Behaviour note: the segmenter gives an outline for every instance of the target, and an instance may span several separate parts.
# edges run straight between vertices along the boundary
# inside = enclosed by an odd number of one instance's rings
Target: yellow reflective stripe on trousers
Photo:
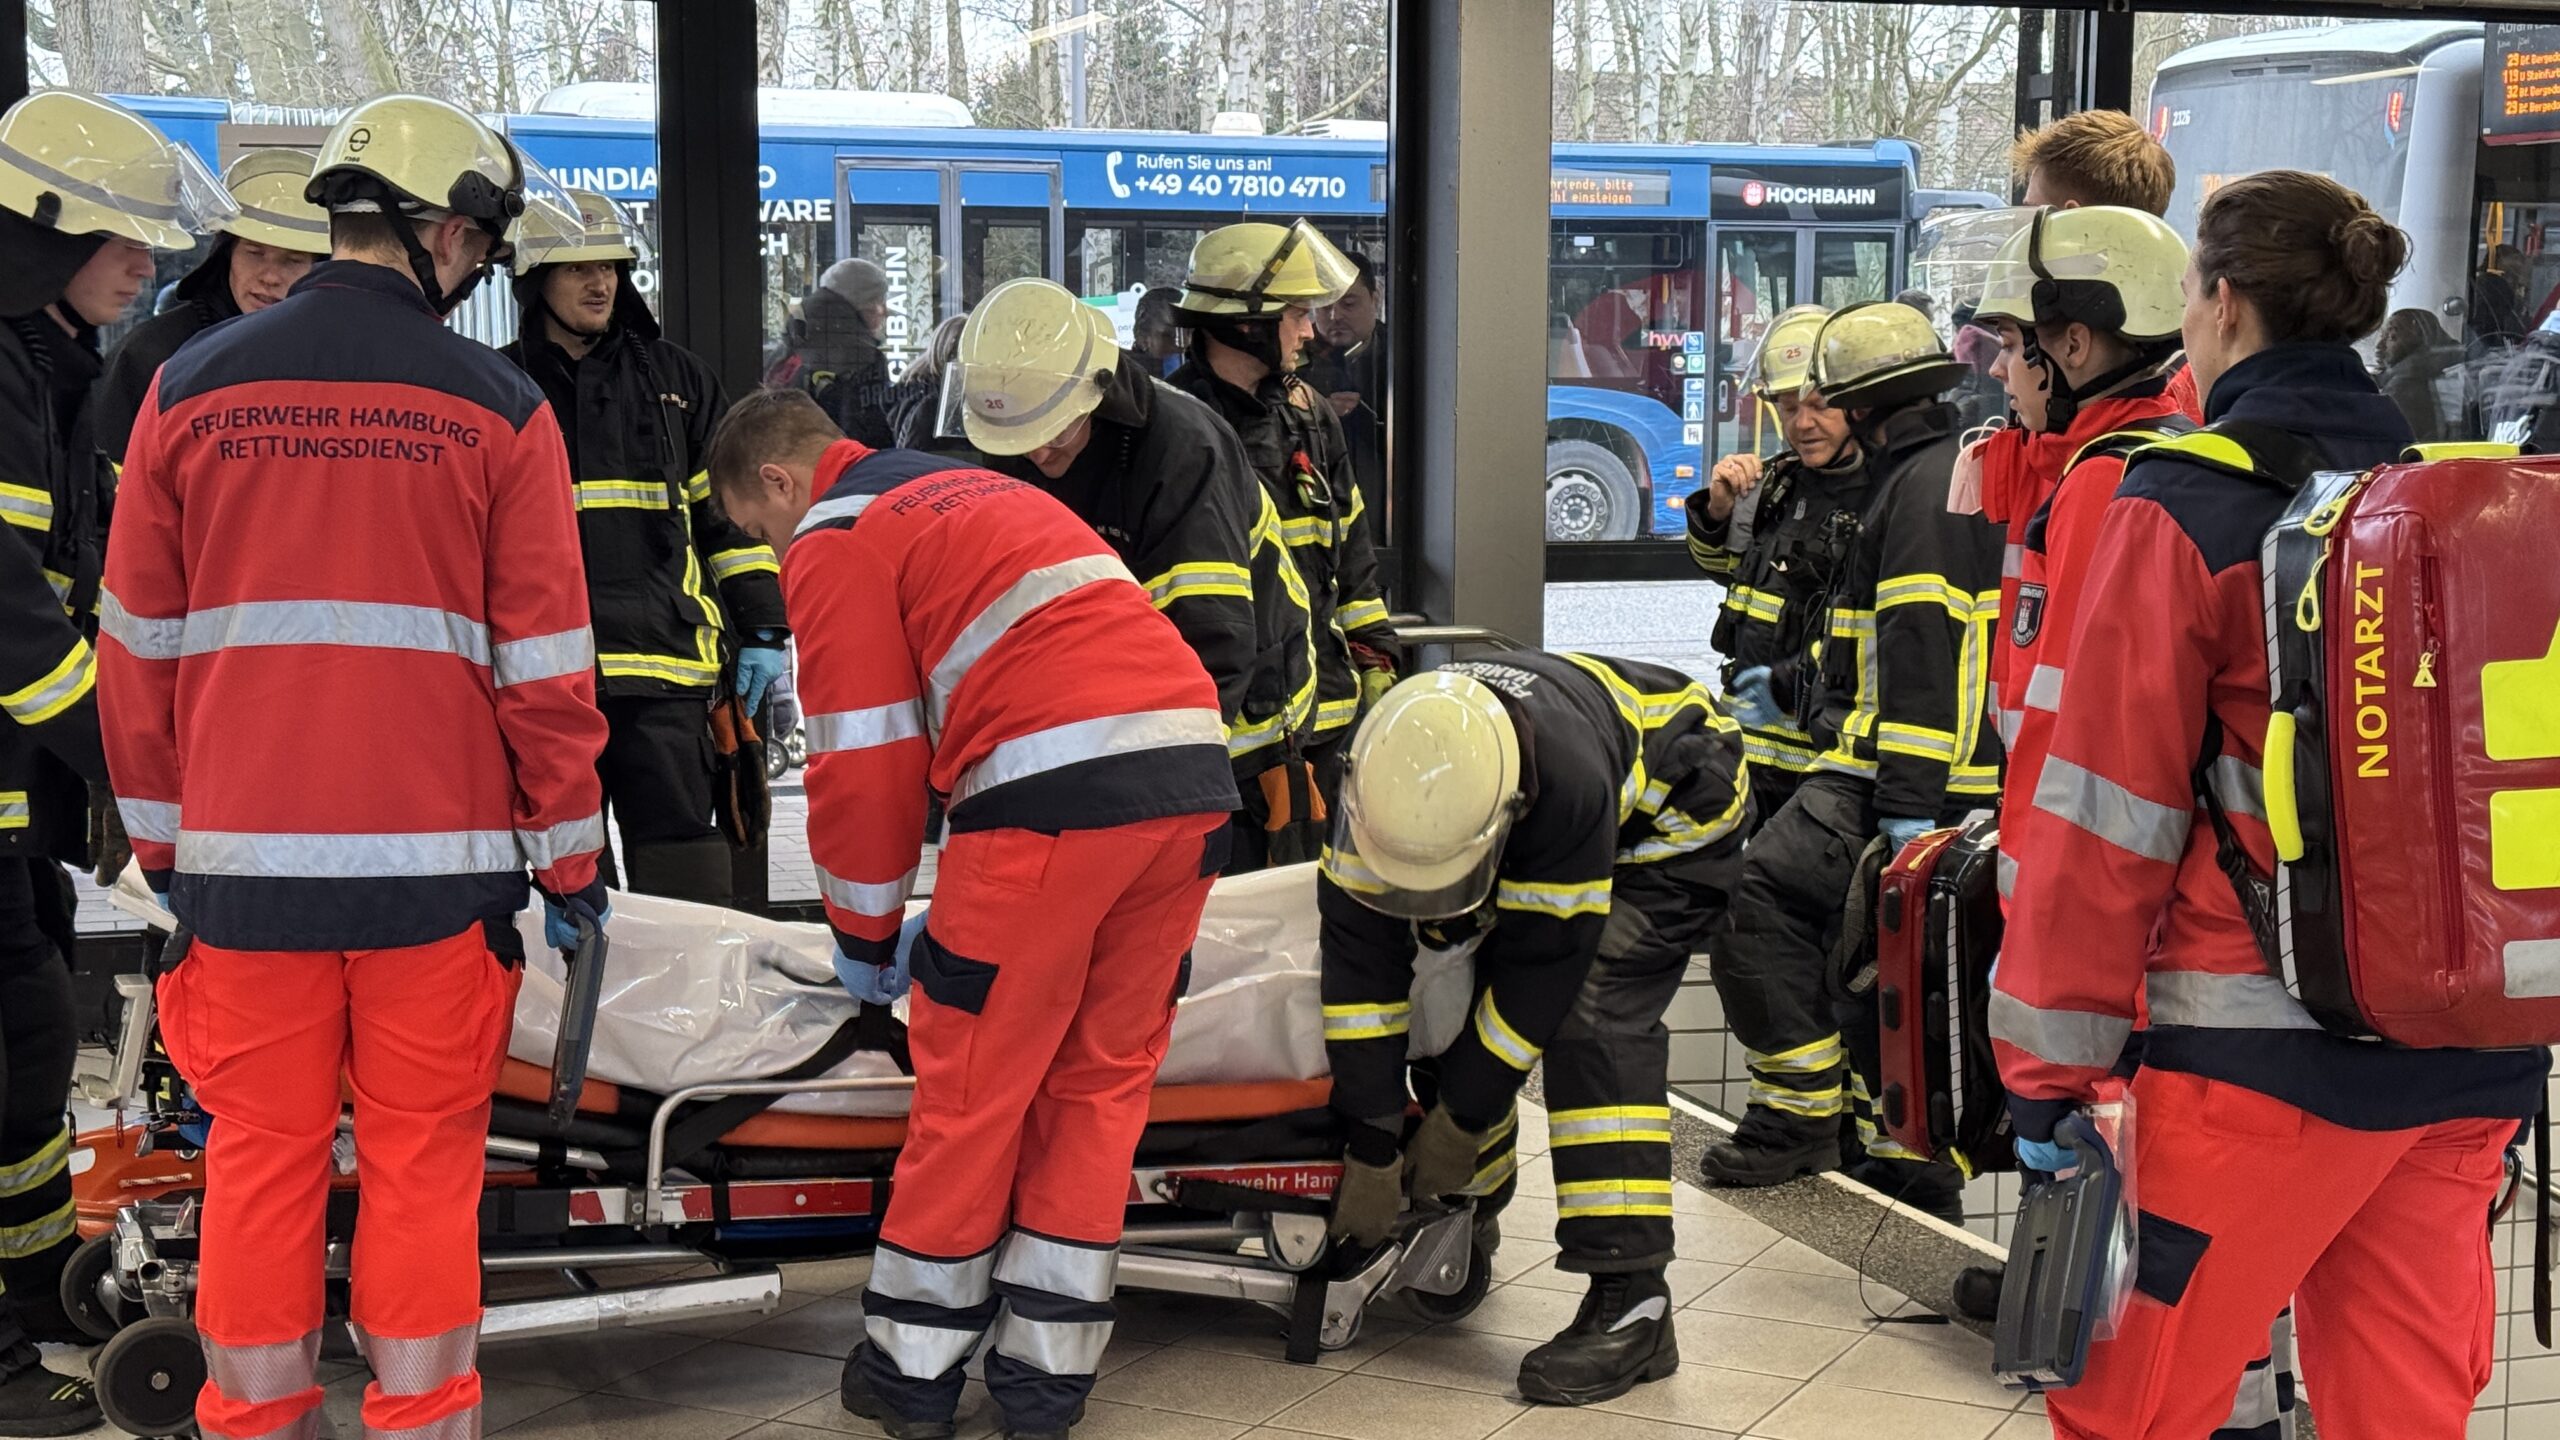
[[[1777,1052],[1765,1053],[1746,1050],[1746,1061],[1751,1070],[1777,1073],[1818,1074],[1841,1064],[1846,1057],[1842,1037],[1836,1033],[1808,1044]]]
[[[70,1132],[66,1125],[33,1153],[0,1169],[0,1197],[12,1197],[29,1192],[67,1169]]]
[[[1671,1216],[1673,1182],[1645,1177],[1559,1183],[1556,1188],[1559,1221],[1581,1218]]]
[[[769,547],[758,545],[713,553],[711,557],[711,572],[716,583],[723,583],[743,575],[757,573],[779,573],[780,565],[774,553]]]
[[[59,663],[28,686],[0,695],[0,708],[21,726],[38,725],[59,715],[95,689],[95,655],[86,640],[75,638],[74,644]]]
[[[1843,1088],[1839,1085],[1807,1090],[1797,1090],[1771,1084],[1755,1078],[1749,1086],[1749,1102],[1800,1115],[1817,1118],[1839,1114],[1844,1107]]]
[[[1542,1052],[1523,1038],[1500,1014],[1489,988],[1483,993],[1475,1010],[1473,1029],[1477,1038],[1487,1051],[1513,1068],[1524,1073],[1533,1067]]]
[[[1322,1007],[1324,1039],[1328,1042],[1348,1042],[1404,1035],[1409,1032],[1412,1007],[1409,1001],[1381,1004],[1326,1005]]]
[[[0,481],[0,520],[12,525],[42,533],[50,532],[54,509],[51,493],[47,490]]]
[[[1584,1145],[1623,1143],[1671,1143],[1670,1114],[1668,1106],[1618,1106],[1552,1111],[1549,1117],[1549,1142],[1551,1150]]]
[[[66,1199],[58,1208],[37,1219],[14,1226],[0,1227],[0,1260],[18,1260],[37,1255],[76,1236],[77,1209],[75,1200]]]
[[[573,488],[576,509],[580,511],[613,509],[668,510],[670,506],[668,487],[660,482],[623,479],[577,481]]]

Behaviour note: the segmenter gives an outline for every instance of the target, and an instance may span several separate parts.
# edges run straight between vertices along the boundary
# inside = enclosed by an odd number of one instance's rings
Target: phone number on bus
[[[1348,181],[1342,176],[1255,174],[1224,175],[1212,173],[1187,176],[1163,173],[1135,178],[1129,186],[1138,192],[1161,197],[1191,196],[1212,199],[1345,199],[1348,194]]]

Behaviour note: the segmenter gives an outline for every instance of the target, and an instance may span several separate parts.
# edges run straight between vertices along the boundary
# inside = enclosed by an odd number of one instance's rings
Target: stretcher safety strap
[[[1408,1000],[1385,1004],[1326,1005],[1322,1007],[1324,1035],[1326,1042],[1349,1042],[1402,1036],[1409,1032],[1412,1007]]]
[[[924,738],[925,727],[921,700],[912,699],[855,710],[809,715],[804,722],[808,752],[812,756],[874,748],[903,740]]]
[[[315,1329],[298,1339],[256,1346],[230,1346],[203,1336],[201,1342],[211,1383],[225,1399],[243,1405],[266,1405],[284,1401],[313,1388],[322,1335]]]
[[[180,832],[180,807],[178,803],[117,797],[118,812],[128,838],[174,845]]]
[[[180,658],[185,622],[184,617],[166,618],[137,617],[130,613],[112,592],[102,590],[98,601],[98,620],[101,631],[115,640],[138,659],[168,661]]]
[[[53,719],[93,691],[96,677],[94,652],[85,639],[76,639],[61,661],[29,685],[15,691],[0,693],[0,707],[20,726],[34,726]]]
[[[913,868],[891,882],[859,883],[837,877],[820,865],[815,868],[824,898],[839,908],[867,918],[881,918],[901,914],[911,892],[918,873]]]
[[[950,801],[954,806],[1004,784],[1105,757],[1193,746],[1221,747],[1226,734],[1216,710],[1184,708],[1130,713],[1069,723],[1000,742],[956,781]]]
[[[586,626],[570,630],[499,643],[493,649],[491,662],[494,684],[500,688],[582,673],[596,665],[592,633]]]
[[[1672,1215],[1673,1182],[1667,1179],[1627,1178],[1568,1182],[1557,1184],[1557,1206],[1560,1220],[1613,1217],[1666,1217]]]
[[[1081,1245],[1018,1229],[1010,1234],[999,1250],[992,1277],[997,1283],[1093,1304],[1108,1303],[1114,1295],[1118,1247]]]
[[[2146,977],[2146,992],[2151,1024],[2220,1029],[2319,1030],[2319,1024],[2286,989],[2283,980],[2265,973],[2223,974],[2192,971],[2159,971]]]
[[[2132,1031],[2132,1018],[2074,1009],[2048,1009],[2036,1007],[2008,992],[1995,988],[1990,999],[1987,1017],[1989,1035],[2052,1064],[2089,1069],[2107,1069],[2116,1064]]]
[[[1671,1143],[1670,1114],[1668,1106],[1619,1106],[1553,1111],[1549,1117],[1549,1143],[1553,1150],[1583,1145],[1629,1143]]]
[[[548,869],[571,857],[601,851],[606,843],[603,815],[600,810],[581,818],[563,822],[542,830],[519,830],[515,833],[528,865],[537,870]]]
[[[2178,863],[2184,851],[2192,817],[2191,809],[2160,804],[2137,795],[2117,783],[2058,756],[2049,756],[2039,777],[2034,806],[2135,855],[2169,864]]]
[[[1500,1015],[1492,990],[1488,989],[1481,996],[1474,1015],[1474,1033],[1486,1050],[1511,1067],[1525,1073],[1535,1065],[1541,1053],[1540,1047],[1532,1045]]]
[[[1104,554],[1076,558],[1027,572],[971,619],[931,670],[927,710],[930,727],[937,737],[955,691],[973,666],[1000,641],[1010,628],[1035,610],[1087,585],[1120,581],[1135,585],[1135,579],[1118,559]]]

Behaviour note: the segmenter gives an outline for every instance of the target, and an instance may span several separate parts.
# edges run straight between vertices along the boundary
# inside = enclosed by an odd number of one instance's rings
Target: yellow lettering
[[[2381,741],[2387,738],[2389,727],[2388,713],[2376,705],[2365,705],[2359,707],[2355,713],[2355,726],[2358,736],[2369,741]]]
[[[2388,766],[2389,751],[2387,744],[2367,744],[2358,747],[2359,759],[2357,774],[2359,778],[2389,778],[2390,772]]]
[[[2354,623],[2353,644],[2380,648],[2384,643],[2382,628],[2384,622],[2379,616],[2358,618]]]

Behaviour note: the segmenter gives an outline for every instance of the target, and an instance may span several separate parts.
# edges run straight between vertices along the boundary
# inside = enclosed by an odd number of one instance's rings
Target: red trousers
[[[2167,1291],[2175,1303],[2137,1293],[2116,1337],[2095,1347],[2082,1385],[2047,1395],[2053,1433],[2064,1440],[2199,1440],[2228,1418],[2243,1365],[2266,1350],[2270,1322],[2292,1296],[2298,1324],[2303,1381],[2324,1440],[2459,1440],[2491,1369],[2497,1303],[2488,1226],[2515,1120],[2459,1120],[2408,1131],[2346,1130],[2258,1092],[2190,1075],[2146,1068],[2137,1078],[2137,1180],[2145,1292]]]
[[[312,1381],[324,1312],[324,1227],[343,1080],[352,1091],[361,1200],[351,1273],[353,1316],[375,1376],[362,1401],[365,1433],[409,1440],[472,1440],[479,1432],[480,1381],[473,1365],[481,1310],[478,1219],[488,1121],[520,970],[499,960],[479,927],[429,946],[358,952],[243,952],[197,944],[157,985],[163,1037],[173,1059],[211,1115],[196,1314],[211,1373],[196,1410],[205,1437],[309,1436],[317,1425],[321,1391]]]
[[[1203,840],[1225,817],[1189,816],[1053,835],[1009,829],[953,835],[940,857],[929,932],[934,957],[918,955],[908,1020],[916,1093],[881,1237],[921,1256],[965,1257],[987,1251],[1013,1225],[1061,1240],[1108,1246],[1120,1236],[1133,1156],[1171,1028],[1179,966],[1194,942],[1208,892]],[[954,975],[948,983],[925,973],[937,964]]]

